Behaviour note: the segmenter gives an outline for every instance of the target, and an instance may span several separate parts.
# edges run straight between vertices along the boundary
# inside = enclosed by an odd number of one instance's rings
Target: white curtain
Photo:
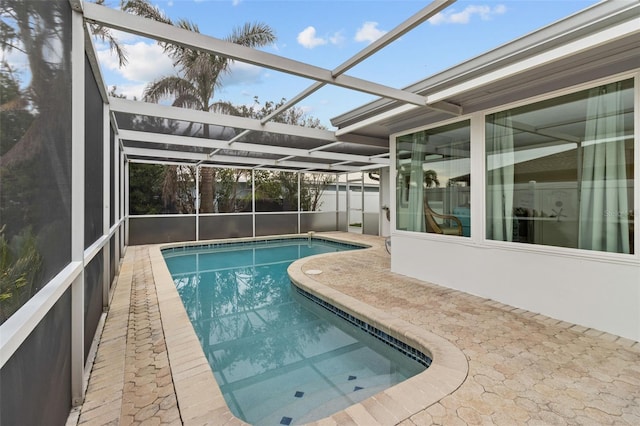
[[[409,221],[407,231],[426,232],[424,213],[424,174],[423,167],[426,149],[426,137],[425,132],[418,132],[413,135],[411,157],[411,163],[408,200]]]
[[[502,241],[513,241],[513,208],[514,186],[514,139],[510,112],[501,112],[494,115],[493,123],[487,136],[487,151],[489,155],[487,159],[487,238]]]
[[[579,248],[611,252],[630,253],[628,216],[629,206],[626,172],[622,87],[622,83],[614,83],[592,89],[589,93],[586,122],[585,139],[581,146],[583,151],[579,228]]]

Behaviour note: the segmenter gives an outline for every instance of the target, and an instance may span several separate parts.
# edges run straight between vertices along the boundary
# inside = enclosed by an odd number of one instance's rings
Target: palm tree
[[[216,89],[220,87],[220,77],[230,72],[230,67],[232,60],[213,54],[190,49],[165,43],[160,43],[171,57],[179,70],[178,75],[165,76],[149,84],[145,89],[144,100],[155,102],[173,95],[173,105],[205,111],[226,111],[225,107],[228,103],[212,102]],[[276,39],[274,31],[267,24],[257,23],[248,23],[243,26],[234,29],[232,33],[224,40],[248,47],[260,47],[273,43]],[[198,25],[182,19],[175,24],[157,8],[149,4],[147,0],[130,0],[123,4],[123,10],[130,11],[142,16],[173,25],[195,32],[199,32]],[[201,171],[201,212],[206,213],[213,212],[215,172],[213,168],[203,167]],[[210,130],[208,125],[202,125],[203,138],[209,138]]]
[[[89,27],[92,34],[104,42],[107,42],[111,51],[117,56],[120,68],[128,63],[128,59],[126,55],[126,51],[119,43],[113,32],[110,28],[94,23],[89,23]],[[94,3],[100,5],[104,5],[105,0],[90,0]]]
[[[437,173],[436,171],[430,169],[424,172],[424,184],[425,188],[439,187],[440,186],[440,182],[438,178]]]

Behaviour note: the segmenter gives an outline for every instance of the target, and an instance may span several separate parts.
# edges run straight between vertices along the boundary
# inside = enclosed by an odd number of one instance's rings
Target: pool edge
[[[431,366],[421,373],[326,418],[340,424],[346,414],[359,424],[395,424],[425,409],[455,391],[467,379],[468,363],[465,355],[454,345],[445,339],[315,281],[304,273],[302,265],[317,256],[333,256],[335,252],[307,257],[293,262],[288,269],[289,278],[297,286],[427,354],[432,358]],[[207,242],[198,242],[149,245],[149,253],[171,371],[182,420],[184,425],[223,424],[248,425],[244,421],[234,416],[228,407],[189,319],[162,254],[162,249],[171,247],[201,245]],[[362,246],[364,250],[380,249],[368,244],[333,235],[319,235],[315,233],[314,238],[323,239]],[[299,238],[306,234],[285,235],[240,239],[246,241],[292,237]],[[227,240],[211,240],[217,242],[238,242],[239,239]]]
[[[430,367],[418,374],[344,410],[354,419],[361,418],[367,414],[380,424],[389,423],[377,415],[379,412],[375,406],[380,405],[396,419],[397,424],[434,404],[460,387],[468,375],[468,360],[462,351],[447,339],[425,330],[402,319],[387,313],[329,287],[315,280],[304,272],[304,265],[317,256],[330,256],[336,253],[327,253],[303,258],[291,263],[287,272],[294,285],[339,308],[359,319],[376,327],[393,337],[429,355],[432,360]],[[328,417],[340,424],[340,412]],[[372,247],[364,250],[376,250]]]

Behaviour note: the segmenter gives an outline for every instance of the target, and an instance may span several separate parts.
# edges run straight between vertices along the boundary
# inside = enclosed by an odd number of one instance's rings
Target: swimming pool
[[[292,289],[286,270],[291,261],[310,255],[352,249],[356,247],[321,240],[289,239],[172,249],[162,251],[186,310],[229,407],[236,416],[252,424],[300,424],[328,416],[424,370],[425,366],[393,349],[363,324],[353,325],[329,311],[330,307],[318,300],[310,301],[310,295]]]

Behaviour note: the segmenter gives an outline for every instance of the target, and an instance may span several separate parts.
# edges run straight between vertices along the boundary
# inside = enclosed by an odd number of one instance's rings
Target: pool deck
[[[390,272],[390,256],[385,252],[383,238],[336,232],[317,235],[371,245],[369,249],[317,256],[299,260],[288,269],[293,281],[302,287],[395,336],[429,352],[435,362],[425,372],[334,415],[314,423],[318,425],[477,425],[481,424],[521,425],[573,424],[577,425],[640,424],[640,343],[558,320]],[[89,379],[84,404],[71,412],[67,425],[244,425],[228,411],[164,264],[158,246],[128,246],[112,295],[112,302],[102,332]],[[318,274],[306,274],[311,270],[323,271]]]

